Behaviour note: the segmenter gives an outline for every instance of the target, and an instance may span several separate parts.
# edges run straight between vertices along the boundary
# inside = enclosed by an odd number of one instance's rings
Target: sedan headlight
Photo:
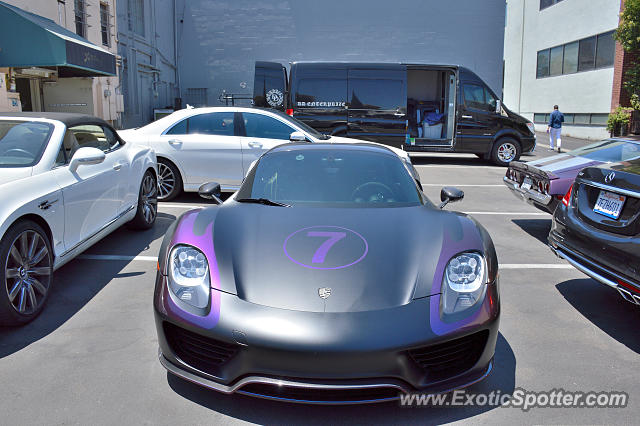
[[[171,251],[169,259],[169,286],[171,291],[178,299],[187,304],[199,308],[204,308],[208,305],[210,296],[210,288],[209,267],[206,257],[203,252],[194,247],[186,245],[177,245]]]
[[[480,253],[474,252],[466,252],[454,256],[448,263],[445,269],[444,278],[444,282],[442,288],[442,299],[441,308],[443,313],[448,314],[452,314],[460,312],[473,306],[484,297],[486,286],[486,262],[484,258]]]

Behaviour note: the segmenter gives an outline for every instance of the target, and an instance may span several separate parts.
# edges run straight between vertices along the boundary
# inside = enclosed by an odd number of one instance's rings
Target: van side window
[[[289,140],[290,134],[297,130],[273,118],[265,115],[252,113],[243,113],[244,123],[246,134],[247,137]]]
[[[395,110],[405,104],[406,100],[402,99],[403,89],[403,83],[401,80],[381,79],[351,78],[349,82],[350,108],[357,109]]]
[[[346,101],[347,89],[346,79],[307,78],[299,80],[296,90],[295,106],[310,107],[342,107]]]
[[[465,105],[469,108],[487,111],[495,111],[496,103],[496,98],[483,86],[475,84],[464,84],[463,86]]]

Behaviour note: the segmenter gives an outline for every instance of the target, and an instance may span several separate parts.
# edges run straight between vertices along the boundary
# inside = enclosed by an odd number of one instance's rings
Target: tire
[[[519,142],[512,138],[506,137],[498,140],[494,145],[491,154],[491,161],[498,166],[508,166],[511,162],[519,159],[521,154],[521,147]]]
[[[28,323],[38,316],[42,310],[49,296],[53,278],[53,254],[50,241],[45,231],[37,223],[25,220],[17,223],[10,227],[0,242],[0,325],[7,326],[14,326]]]
[[[157,216],[158,198],[158,186],[156,178],[154,174],[151,170],[147,170],[144,175],[140,187],[137,208],[136,215],[128,224],[131,229],[146,230],[152,228],[155,222]]]
[[[158,201],[169,201],[173,199],[181,193],[183,188],[183,185],[180,173],[176,166],[171,162],[165,159],[161,158],[158,161]]]

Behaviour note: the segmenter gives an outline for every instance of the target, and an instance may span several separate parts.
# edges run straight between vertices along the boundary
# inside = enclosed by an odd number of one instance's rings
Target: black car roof
[[[397,157],[397,155],[391,150],[386,147],[371,143],[364,142],[350,143],[313,142],[315,143],[303,142],[294,142],[292,143],[286,143],[277,146],[268,151],[268,153],[281,151],[285,151],[293,149],[298,150],[307,150],[326,149],[346,151],[347,150],[358,150],[388,154]]]
[[[97,117],[85,114],[53,112],[0,112],[0,119],[5,118],[19,117],[20,118],[41,118],[59,121],[63,123],[68,127],[83,124],[91,123],[111,126],[107,122]]]

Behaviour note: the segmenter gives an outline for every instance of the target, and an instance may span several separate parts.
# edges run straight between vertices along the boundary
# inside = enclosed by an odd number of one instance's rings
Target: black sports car
[[[422,390],[440,392],[469,385],[483,378],[491,371],[499,321],[498,265],[493,244],[485,229],[465,214],[439,210],[425,197],[403,161],[388,148],[369,144],[299,144],[282,145],[264,154],[251,169],[239,191],[221,205],[187,212],[167,231],[160,253],[154,303],[161,362],[174,375],[218,391],[305,403],[357,403],[395,400],[401,392]],[[217,200],[219,185],[212,183],[201,186],[200,196]],[[442,189],[442,204],[462,198],[463,193],[453,188]]]
[[[558,256],[565,259],[575,267],[594,279],[615,289],[629,302],[640,305],[640,268],[638,264],[640,255],[640,160],[632,160],[624,162],[586,168],[579,173],[574,183],[565,196],[555,212],[549,237],[550,247]]]

